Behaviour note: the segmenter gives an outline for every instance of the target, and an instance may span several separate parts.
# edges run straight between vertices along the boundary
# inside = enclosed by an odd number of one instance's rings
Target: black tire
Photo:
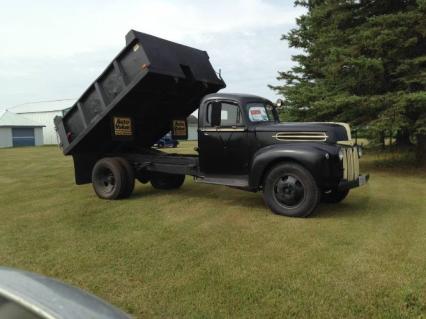
[[[152,173],[151,184],[154,188],[158,189],[167,190],[180,188],[183,184],[185,179],[185,175],[161,173],[155,172],[156,173]]]
[[[92,171],[92,183],[94,190],[98,197],[103,199],[114,200],[119,199],[123,191],[126,186],[127,176],[125,169],[117,159],[113,158],[103,158],[96,163]]]
[[[264,200],[268,207],[276,214],[292,217],[307,217],[314,211],[318,204],[320,199],[320,192],[314,178],[310,172],[301,165],[294,163],[281,163],[269,170],[264,180],[263,195]]]
[[[124,186],[122,192],[119,196],[119,198],[129,198],[132,193],[134,189],[135,185],[135,173],[134,169],[130,163],[129,162],[129,161],[124,158],[117,157],[116,160],[118,160],[125,170],[126,172],[126,177],[125,188]]]
[[[346,198],[349,193],[349,189],[345,190],[341,190],[343,191],[335,190],[330,190],[326,192],[323,192],[321,197],[321,201],[325,203],[338,203],[342,201]]]

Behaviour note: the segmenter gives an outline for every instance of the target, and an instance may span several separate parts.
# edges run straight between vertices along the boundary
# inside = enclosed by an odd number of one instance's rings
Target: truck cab
[[[366,184],[368,176],[359,175],[359,159],[362,155],[362,149],[352,141],[349,124],[341,123],[280,123],[276,106],[268,100],[254,95],[216,93],[205,96],[199,109],[199,127],[198,131],[199,143],[199,181],[224,184],[252,191],[263,191],[266,203],[278,214],[301,216],[309,215],[320,201],[339,203],[347,196],[351,188]]]
[[[260,146],[259,141],[256,137],[256,127],[268,124],[279,123],[279,118],[275,108],[271,102],[267,100],[257,96],[237,94],[212,94],[205,97],[202,102],[200,107],[198,116],[199,122],[198,136],[200,163],[200,171],[207,174],[218,174],[249,175],[251,159],[256,151]]]

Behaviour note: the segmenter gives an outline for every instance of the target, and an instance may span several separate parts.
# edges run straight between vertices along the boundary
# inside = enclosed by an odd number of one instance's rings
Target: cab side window
[[[219,106],[217,102],[213,102],[207,105],[206,113],[205,126],[212,127],[212,119],[213,107],[214,103],[216,103],[216,107],[221,107],[220,108],[220,127],[226,127],[241,126],[244,124],[243,122],[241,110],[237,104],[226,102],[221,102]]]
[[[221,127],[226,127],[239,126],[243,124],[242,121],[242,115],[240,109],[237,104],[226,103],[222,103],[221,114]]]

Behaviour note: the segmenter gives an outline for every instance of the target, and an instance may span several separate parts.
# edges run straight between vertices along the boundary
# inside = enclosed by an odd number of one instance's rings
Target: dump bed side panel
[[[130,31],[126,38],[127,45],[98,78],[83,94],[65,116],[56,118],[55,122],[65,154],[72,154],[90,152],[107,152],[151,146],[157,140],[171,129],[172,120],[186,118],[199,106],[200,101],[204,95],[218,91],[226,85],[214,72],[206,52],[134,31]],[[117,136],[117,124],[120,135]]]

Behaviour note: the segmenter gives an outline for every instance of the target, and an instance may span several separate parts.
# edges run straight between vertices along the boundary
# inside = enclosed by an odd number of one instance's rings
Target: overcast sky
[[[277,70],[287,70],[292,66],[291,55],[296,53],[280,37],[295,25],[295,18],[303,13],[302,9],[293,7],[293,0],[242,0],[238,1],[214,0],[142,0],[102,1],[64,0],[12,1],[0,0],[0,109],[27,102],[79,97],[124,46],[124,37],[130,28],[208,51],[214,69],[221,69],[227,88],[223,91],[257,94],[273,100],[277,97],[266,85],[276,83]]]

